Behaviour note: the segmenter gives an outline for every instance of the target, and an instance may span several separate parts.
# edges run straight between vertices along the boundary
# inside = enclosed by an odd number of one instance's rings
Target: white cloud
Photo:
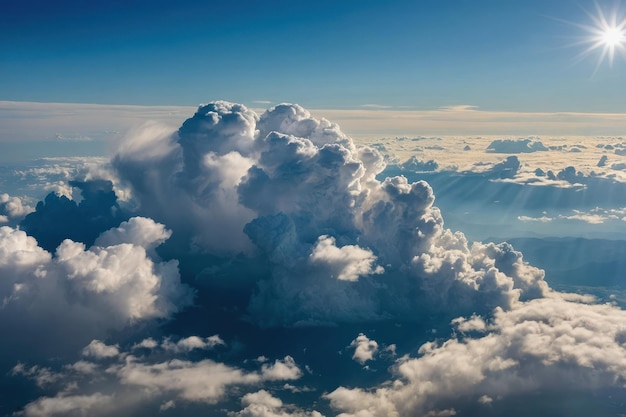
[[[234,413],[229,413],[229,417],[323,417],[323,415],[316,411],[309,412],[301,410],[294,406],[285,406],[281,400],[273,396],[268,392],[263,390],[253,393],[248,393],[242,397],[241,403],[245,408],[238,412]]]
[[[298,380],[303,374],[291,356],[276,360],[271,364],[264,364],[257,370],[245,370],[206,358],[195,361],[183,357],[191,352],[191,344],[196,347],[195,341],[217,341],[216,337],[202,338],[195,335],[182,339],[177,349],[169,349],[167,338],[163,345],[165,356],[151,352],[145,355],[134,355],[115,346],[111,346],[95,340],[83,349],[83,355],[92,357],[96,361],[108,363],[105,372],[91,372],[99,365],[92,363],[66,365],[58,372],[36,366],[29,368],[20,363],[13,369],[13,375],[21,375],[34,380],[41,386],[57,385],[71,388],[72,392],[64,390],[53,396],[42,397],[28,404],[24,409],[25,415],[37,415],[69,413],[101,415],[113,415],[133,407],[139,408],[159,404],[162,411],[173,408],[182,403],[196,403],[202,405],[214,405],[228,397],[239,395],[240,390],[280,381]],[[248,407],[247,413],[261,405],[274,412],[291,412],[295,409],[291,405],[284,408],[281,401],[272,397],[266,391],[244,396],[241,404]],[[66,406],[60,407],[62,398],[68,399]],[[293,416],[310,416],[297,413]],[[90,411],[91,406],[99,408]],[[136,350],[136,344],[130,350]],[[311,413],[311,417],[320,415]],[[276,414],[288,416],[293,414]]]
[[[544,392],[557,389],[562,393],[613,387],[626,377],[626,352],[623,322],[626,312],[609,305],[591,305],[568,302],[556,295],[551,298],[538,299],[524,303],[509,311],[497,309],[493,319],[486,327],[488,333],[478,338],[451,339],[441,343],[427,343],[420,348],[419,357],[413,358],[406,356],[398,360],[394,370],[394,379],[370,390],[340,388],[326,395],[332,407],[346,417],[366,415],[377,416],[408,416],[426,414],[433,411],[453,408],[461,411],[468,400],[497,406],[499,399],[514,395],[518,397],[537,392]],[[457,324],[463,327],[478,322],[478,317],[468,320],[458,320]]]
[[[382,274],[385,270],[380,266],[373,267],[377,259],[371,251],[354,245],[347,245],[340,248],[336,246],[336,242],[334,238],[326,235],[319,237],[310,256],[311,261],[316,264],[326,264],[335,274],[336,278],[340,280],[355,281],[362,275],[378,274]]]
[[[60,394],[54,397],[43,397],[29,404],[24,408],[23,415],[27,417],[73,416],[81,416],[88,415],[97,411],[99,415],[108,408],[113,399],[113,397],[96,393],[89,395],[70,395]]]
[[[96,359],[111,358],[117,357],[119,354],[119,350],[118,346],[105,345],[102,341],[96,340],[92,340],[89,345],[88,345],[83,349],[82,354],[85,356],[92,357]]]
[[[107,246],[96,246],[86,249],[84,244],[66,240],[58,247],[54,258],[47,252],[38,246],[36,241],[21,231],[7,227],[0,228],[0,270],[4,279],[0,283],[0,297],[3,307],[0,311],[0,329],[10,328],[15,317],[20,317],[20,324],[24,330],[23,335],[15,334],[13,345],[1,348],[19,351],[24,343],[28,343],[28,334],[40,334],[41,350],[87,342],[92,339],[104,337],[109,329],[121,329],[138,321],[159,318],[168,318],[175,312],[191,303],[193,294],[190,288],[181,284],[176,261],[156,262],[148,257],[146,249],[164,236],[148,232],[154,228],[163,228],[151,221],[135,222],[131,221],[136,227],[125,236],[136,236],[129,239],[142,244],[122,243],[117,244],[111,237]]]
[[[138,387],[163,393],[171,393],[180,399],[195,402],[203,402],[214,404],[223,398],[229,386],[256,384],[262,380],[259,374],[253,373],[248,374],[238,369],[207,359],[197,362],[175,359],[170,361],[153,364],[146,364],[139,361],[134,356],[129,356],[124,364],[112,369],[118,377],[121,384]]]
[[[522,216],[518,216],[518,220],[525,222],[535,222],[546,223],[550,222],[554,219],[553,218],[545,216],[537,217],[533,217],[521,215]]]
[[[366,362],[370,360],[374,360],[374,356],[378,351],[378,343],[374,340],[369,339],[367,336],[361,333],[351,342],[350,347],[356,348],[355,349],[352,359],[358,362],[362,365]]]
[[[263,364],[261,370],[261,375],[262,379],[271,381],[276,380],[294,380],[298,379],[302,376],[302,372],[296,364],[294,360],[291,356],[287,356],[282,360],[276,360],[272,365]]]
[[[0,194],[0,212],[5,219],[4,223],[11,221],[19,220],[29,213],[33,211],[33,208],[23,204],[22,200],[18,197],[12,197],[7,194],[8,193]]]
[[[201,338],[197,336],[190,336],[179,340],[175,343],[168,339],[167,339],[160,345],[163,349],[176,352],[188,352],[197,349],[205,350],[207,349],[211,349],[218,345],[225,345],[225,342],[217,335],[216,335],[205,338]],[[151,342],[145,340],[137,347],[148,347],[153,346]]]
[[[152,219],[141,217],[134,217],[126,221],[121,223],[119,227],[110,229],[101,234],[96,240],[94,244],[96,246],[104,247],[122,244],[130,244],[143,247],[154,257],[154,249],[165,241],[171,236],[172,232],[166,229],[164,225],[157,223]]]
[[[603,216],[599,214],[594,214],[581,212],[574,209],[575,214],[569,215],[559,215],[559,219],[572,220],[576,220],[585,222],[591,224],[600,224],[604,223],[607,219]]]
[[[445,230],[431,187],[423,181],[409,182],[405,177],[393,177],[380,181],[375,178],[385,167],[384,158],[372,148],[359,149],[336,125],[324,119],[315,119],[301,106],[284,104],[273,107],[259,116],[244,106],[220,101],[201,106],[193,117],[185,122],[178,133],[156,137],[152,143],[144,134],[128,138],[128,143],[140,142],[139,149],[155,147],[159,152],[128,152],[130,145],[117,151],[113,164],[121,179],[131,184],[134,197],[141,203],[140,212],[166,224],[198,250],[224,257],[261,254],[271,262],[270,276],[259,282],[249,306],[254,321],[267,325],[328,323],[414,314],[410,309],[445,308],[455,304],[460,311],[478,304],[484,309],[499,305],[510,306],[517,298],[540,296],[543,276],[533,273],[523,279],[507,276],[502,267],[491,262],[487,272],[480,262],[471,265],[472,252],[465,239]],[[498,177],[515,175],[522,165],[515,156],[493,167]],[[374,280],[385,281],[388,274],[398,277],[385,287],[374,285]],[[408,300],[408,294],[423,294],[423,301]],[[462,303],[453,300],[455,291],[464,294]],[[387,300],[400,299],[396,306]]]
[[[46,357],[54,356],[49,345],[78,337],[85,357],[55,371],[43,365],[17,366],[14,372],[49,388],[49,394],[25,406],[24,413],[114,414],[129,404],[167,410],[188,402],[208,408],[226,399],[242,397],[242,410],[232,416],[321,416],[316,412],[285,403],[269,390],[288,389],[297,394],[299,390],[283,382],[301,379],[304,374],[292,356],[267,354],[273,361],[260,356],[256,345],[242,367],[216,360],[227,347],[219,336],[162,336],[161,330],[147,326],[136,339],[118,331],[148,319],[169,319],[191,303],[191,289],[181,284],[176,260],[162,261],[154,249],[172,235],[176,241],[163,256],[168,259],[179,250],[190,276],[209,288],[216,282],[251,298],[237,300],[250,326],[284,326],[336,324],[383,320],[419,321],[431,316],[453,319],[454,337],[423,345],[417,356],[404,355],[395,362],[388,382],[372,387],[340,387],[324,396],[342,417],[437,415],[461,414],[465,405],[497,407],[502,399],[553,388],[558,381],[571,391],[608,387],[626,377],[622,310],[609,306],[575,304],[571,300],[588,301],[584,296],[555,294],[548,288],[543,271],[530,265],[509,244],[469,243],[464,234],[447,230],[430,184],[398,176],[378,180],[386,159],[374,148],[358,148],[338,126],[295,105],[278,105],[259,116],[243,106],[219,101],[201,106],[179,131],[148,124],[117,145],[112,176],[129,185],[129,195],[138,202],[137,214],[154,218],[134,217],[101,234],[92,247],[66,239],[53,256],[16,228],[0,228],[0,270],[6,278],[0,284],[3,306],[0,322],[3,330],[17,316],[25,334],[36,334]],[[484,171],[458,175],[481,174],[484,181],[529,181],[525,158],[481,161]],[[380,344],[361,333],[350,345],[353,359],[362,364],[375,358],[390,360],[400,348]],[[588,182],[590,177],[571,165],[541,184]],[[229,298],[209,307],[230,317],[238,314]],[[437,111],[478,117],[485,114],[465,107]],[[423,152],[455,152],[444,146],[424,142]],[[620,212],[580,212],[574,216],[620,216]],[[521,216],[520,221],[546,220]]]

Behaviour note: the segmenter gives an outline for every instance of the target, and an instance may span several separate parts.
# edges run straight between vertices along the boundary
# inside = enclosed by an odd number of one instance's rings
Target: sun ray
[[[612,9],[608,11],[600,6],[597,1],[594,1],[594,10],[590,11],[583,8],[583,11],[589,19],[590,24],[577,23],[559,19],[555,19],[557,20],[580,29],[585,33],[580,39],[568,46],[581,47],[585,48],[573,58],[575,62],[579,62],[596,53],[598,57],[594,67],[593,75],[595,75],[604,62],[608,62],[608,66],[612,68],[617,56],[626,54],[626,17],[620,9],[618,2]]]

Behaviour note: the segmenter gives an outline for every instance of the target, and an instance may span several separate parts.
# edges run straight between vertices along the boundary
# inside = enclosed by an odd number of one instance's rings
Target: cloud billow
[[[40,246],[49,251],[54,251],[64,239],[71,239],[91,246],[99,234],[112,227],[116,227],[129,217],[120,207],[111,182],[104,180],[94,180],[84,182],[70,181],[69,185],[80,190],[82,199],[78,204],[65,196],[52,193],[48,194],[45,199],[37,204],[35,211],[27,215],[20,223],[20,228],[30,235],[36,238]]]
[[[383,158],[374,148],[358,149],[336,124],[314,118],[298,105],[281,104],[258,116],[244,106],[225,102],[214,102],[203,106],[174,133],[155,136],[153,141],[141,134],[131,137],[112,159],[120,179],[129,183],[140,205],[139,214],[151,217],[171,227],[175,235],[188,237],[189,244],[211,254],[225,258],[242,254],[269,266],[269,274],[258,281],[249,305],[252,319],[265,325],[290,325],[308,323],[325,323],[415,315],[431,308],[460,310],[475,309],[487,310],[499,305],[509,308],[531,287],[533,296],[541,296],[547,289],[541,273],[522,263],[533,283],[518,288],[521,279],[504,274],[499,268],[512,268],[485,259],[490,252],[480,248],[471,249],[464,237],[445,229],[442,216],[435,206],[432,188],[423,181],[409,183],[402,175],[380,181],[375,178],[386,167]],[[154,150],[146,156],[135,150],[141,147]],[[482,297],[485,290],[496,297]]]
[[[151,123],[132,133],[117,149],[111,163],[118,185],[128,186],[131,205],[119,205],[110,182],[75,183],[84,192],[81,203],[52,196],[24,223],[24,230],[0,227],[0,271],[10,278],[1,282],[0,326],[10,327],[9,317],[20,317],[20,326],[48,341],[65,326],[80,330],[77,340],[63,339],[60,344],[76,353],[45,366],[37,356],[22,358],[12,350],[11,377],[30,380],[47,391],[20,404],[23,415],[192,415],[199,410],[226,416],[282,416],[321,417],[323,412],[345,416],[447,416],[466,413],[506,414],[515,400],[557,387],[565,392],[598,391],[625,384],[623,311],[612,305],[596,305],[591,297],[555,292],[545,283],[543,271],[527,263],[509,243],[470,243],[464,234],[447,229],[428,182],[399,175],[378,178],[385,168],[385,158],[374,148],[359,148],[332,122],[316,119],[299,105],[281,104],[259,115],[242,105],[219,101],[204,105],[176,131]],[[522,163],[513,155],[484,174],[491,180],[504,181],[516,176]],[[90,236],[79,235],[68,225],[72,216],[84,217]],[[161,320],[169,324],[128,335],[137,325]],[[59,227],[42,227],[55,218]]]

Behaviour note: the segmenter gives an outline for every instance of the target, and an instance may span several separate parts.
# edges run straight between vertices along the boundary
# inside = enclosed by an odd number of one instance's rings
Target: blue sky
[[[174,2],[141,0],[129,2],[113,1],[100,3],[69,1],[6,4],[0,19],[0,100],[118,104],[191,105],[219,98],[254,105],[254,101],[295,102],[314,108],[356,108],[368,104],[428,109],[448,105],[472,104],[483,109],[514,111],[553,111],[624,112],[622,96],[626,82],[623,57],[617,56],[612,69],[606,62],[594,73],[598,50],[579,63],[573,58],[585,48],[570,45],[586,34],[581,28],[560,21],[587,24],[591,22],[584,10],[595,11],[592,2],[552,1],[396,1],[386,4],[370,1],[318,1],[224,2],[202,1]],[[614,2],[599,2],[601,8],[612,11]]]

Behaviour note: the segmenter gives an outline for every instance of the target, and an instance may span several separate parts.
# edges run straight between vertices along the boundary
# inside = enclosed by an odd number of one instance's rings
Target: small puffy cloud
[[[479,403],[482,404],[491,404],[493,401],[494,400],[490,397],[486,395],[482,395],[478,400]]]
[[[355,348],[354,355],[353,353],[352,359],[358,362],[362,365],[366,362],[374,359],[374,355],[378,352],[378,343],[374,340],[369,339],[367,336],[361,333],[351,342],[350,347]]]
[[[578,210],[574,210],[574,214],[568,215],[559,215],[559,219],[570,220],[575,220],[585,222],[591,224],[600,224],[604,223],[607,219],[607,217],[603,215],[598,213],[594,213],[584,212]]]
[[[509,156],[503,161],[494,165],[488,172],[490,176],[494,176],[498,178],[512,178],[520,171],[521,164],[517,156]]]
[[[0,223],[5,223],[14,222],[21,219],[28,214],[34,210],[30,206],[24,205],[23,201],[18,197],[10,197],[8,193],[0,194]]]
[[[554,219],[553,218],[546,216],[537,217],[533,217],[523,215],[519,216],[518,215],[518,220],[522,221],[523,222],[535,222],[546,223],[550,222]]]
[[[175,408],[176,407],[176,403],[172,400],[169,400],[164,403],[159,407],[159,411],[164,411]]]
[[[119,356],[119,347],[115,345],[105,345],[102,341],[96,340],[92,340],[89,345],[88,345],[83,349],[82,353],[84,356],[91,357],[96,359],[113,358]]]
[[[487,330],[487,325],[481,316],[473,315],[468,319],[461,317],[452,320],[452,324],[454,324],[459,331],[463,333],[470,332],[483,332]]]
[[[24,408],[23,413],[24,417],[41,417],[64,416],[80,416],[89,415],[96,412],[100,414],[111,407],[113,397],[97,393],[89,395],[74,395],[62,393],[53,397],[43,397],[35,401],[30,403]]]
[[[205,338],[201,338],[197,336],[190,336],[179,340],[175,343],[168,339],[164,341],[161,345],[163,349],[176,352],[188,352],[197,349],[205,350],[214,348],[216,346],[221,345],[225,345],[225,342],[217,335],[216,335]],[[149,341],[144,340],[138,347],[145,347],[154,346]]]
[[[364,249],[354,245],[347,245],[340,248],[336,246],[335,238],[325,235],[319,237],[310,256],[311,261],[316,264],[322,264],[328,266],[339,280],[354,281],[358,280],[359,276],[374,274],[382,274],[385,270],[380,266],[374,266],[377,258],[370,250]]]
[[[241,403],[245,408],[238,412],[234,413],[229,413],[229,417],[323,417],[323,415],[316,411],[304,411],[294,406],[288,405],[284,405],[281,400],[273,396],[265,390],[261,390],[256,392],[247,394],[242,397]]]
[[[140,342],[134,345],[133,345],[132,349],[154,349],[158,347],[160,345],[157,341],[152,338],[146,338]]]
[[[164,225],[157,223],[152,219],[141,217],[134,217],[126,221],[121,223],[119,227],[110,229],[102,233],[95,241],[94,245],[102,247],[117,245],[126,243],[141,246],[148,250],[153,249],[168,239],[171,235],[171,231],[166,229]]]
[[[264,390],[259,391],[254,393],[249,393],[242,397],[241,401],[242,405],[247,406],[254,404],[262,405],[268,408],[277,408],[281,407],[283,403],[280,399],[274,397],[268,392]]]
[[[425,172],[436,171],[439,167],[438,163],[433,160],[423,161],[416,157],[417,156],[412,156],[405,162],[400,166],[403,170],[415,172]]]
[[[513,139],[495,140],[490,143],[487,148],[487,152],[500,153],[528,153],[542,151],[548,151],[549,149],[537,138],[527,138],[523,139],[519,139],[515,140]]]
[[[133,357],[128,357],[125,363],[116,368],[115,372],[121,384],[143,388],[149,390],[154,390],[164,393],[170,393],[183,400],[194,402],[204,402],[210,404],[214,404],[223,398],[229,386],[254,384],[261,381],[260,375],[255,373],[246,373],[241,370],[207,359],[197,362],[175,359],[170,361],[153,364],[144,363]]]
[[[271,381],[276,380],[294,380],[298,379],[302,376],[302,372],[291,356],[287,356],[282,360],[277,360],[272,364],[263,364],[261,370],[261,375],[262,379]]]

